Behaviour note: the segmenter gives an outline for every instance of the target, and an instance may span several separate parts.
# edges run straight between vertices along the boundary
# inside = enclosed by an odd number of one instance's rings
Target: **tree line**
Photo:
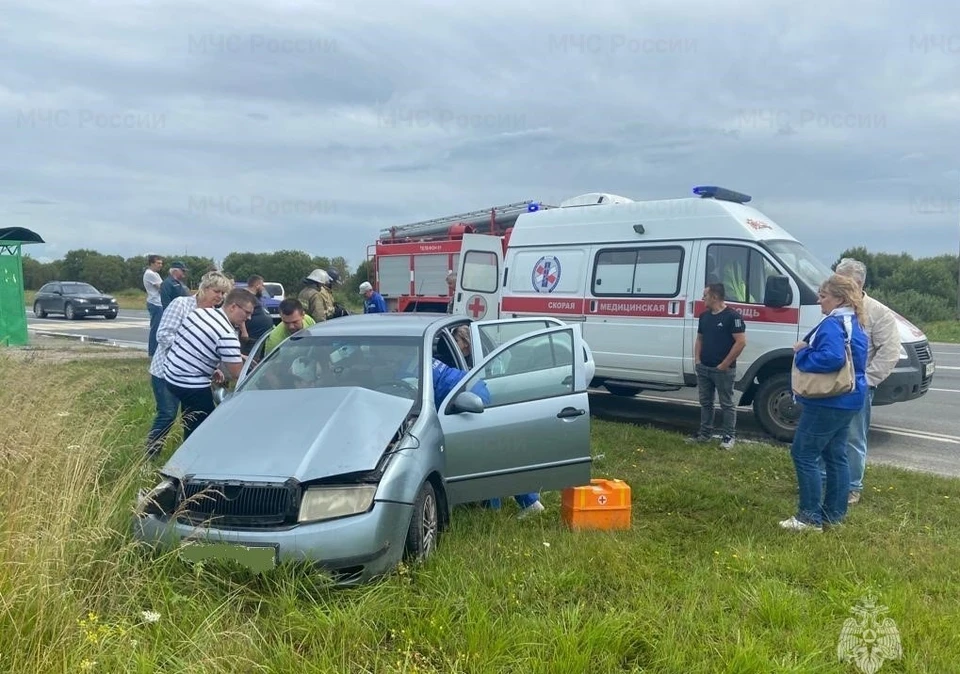
[[[27,255],[23,257],[24,288],[28,290],[37,290],[46,283],[57,280],[73,280],[86,282],[105,292],[115,293],[132,289],[143,291],[142,277],[147,263],[145,256],[123,257],[119,255],[104,254],[90,249],[69,250],[61,259],[43,263]],[[343,257],[330,258],[310,255],[306,252],[294,250],[282,250],[268,253],[232,252],[223,259],[220,269],[239,281],[245,281],[250,275],[259,274],[267,281],[281,283],[288,295],[297,293],[302,286],[302,279],[316,268],[336,270],[344,284],[346,291],[353,290],[363,281],[368,280],[368,262],[362,262],[354,272]],[[169,265],[175,261],[183,262],[190,272],[184,282],[194,290],[203,274],[218,267],[212,258],[186,255],[164,255],[159,253],[165,262],[161,274],[166,275]]]
[[[853,256],[867,265],[866,291],[913,322],[920,324],[957,318],[958,276],[958,257],[951,254],[918,259],[907,254],[871,253],[863,246],[843,251],[837,259]],[[117,292],[129,289],[142,290],[142,277],[146,264],[144,255],[127,258],[86,249],[68,251],[62,259],[44,264],[26,254],[23,259],[25,289],[36,290],[52,280],[72,280],[85,281],[106,292]],[[222,261],[222,271],[241,281],[257,273],[268,281],[281,283],[289,295],[298,292],[306,275],[316,268],[337,270],[344,282],[344,295],[350,297],[362,281],[372,280],[368,261],[363,261],[353,272],[343,257],[325,258],[294,249],[266,253],[232,252]],[[165,268],[174,261],[183,261],[190,271],[187,282],[194,289],[202,274],[217,267],[211,258],[183,255],[164,255]]]
[[[865,292],[893,309],[911,321],[920,325],[931,322],[958,319],[958,256],[946,254],[927,258],[914,258],[908,254],[870,253],[864,246],[844,250],[836,261],[848,256],[864,263],[867,268]]]

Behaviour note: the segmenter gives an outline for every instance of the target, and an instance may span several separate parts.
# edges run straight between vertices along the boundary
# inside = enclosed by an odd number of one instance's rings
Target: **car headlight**
[[[150,490],[141,490],[138,494],[136,509],[137,515],[142,517],[148,514],[165,515],[172,513],[176,505],[176,485],[172,479],[166,478]]]
[[[371,507],[377,489],[376,485],[357,485],[355,486],[323,487],[306,488],[301,501],[298,523],[325,520],[363,513]]]
[[[75,302],[82,304],[87,302],[87,300],[82,298],[77,298],[76,297]]]
[[[907,352],[902,344],[901,344],[899,348],[899,356],[900,360],[905,360],[909,359]]]

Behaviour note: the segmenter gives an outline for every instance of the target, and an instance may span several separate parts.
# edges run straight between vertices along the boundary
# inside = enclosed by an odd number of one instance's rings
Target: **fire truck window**
[[[462,288],[469,292],[497,292],[499,272],[496,253],[481,251],[468,251],[465,256],[463,268],[463,277],[461,281]]]

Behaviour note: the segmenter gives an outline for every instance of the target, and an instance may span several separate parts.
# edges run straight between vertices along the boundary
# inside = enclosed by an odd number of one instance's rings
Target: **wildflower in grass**
[[[157,612],[149,610],[141,611],[141,615],[143,622],[149,624],[155,623],[160,620],[161,615]]]

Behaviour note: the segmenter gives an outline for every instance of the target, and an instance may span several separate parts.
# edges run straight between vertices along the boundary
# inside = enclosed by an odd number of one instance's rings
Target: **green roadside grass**
[[[283,568],[259,577],[224,565],[186,565],[173,554],[145,551],[132,542],[129,523],[137,488],[155,484],[155,475],[139,453],[154,410],[143,361],[96,360],[57,365],[6,358],[0,349],[0,666],[4,672],[491,672],[822,673],[866,671],[838,661],[837,646],[846,619],[860,620],[850,609],[872,594],[899,630],[903,659],[884,663],[881,672],[951,672],[960,658],[960,481],[870,465],[864,497],[844,526],[815,535],[781,531],[776,522],[794,513],[795,479],[789,453],[778,447],[742,443],[733,451],[688,446],[674,433],[610,422],[593,421],[594,476],[625,479],[632,488],[632,528],[614,532],[571,532],[562,524],[559,493],[543,494],[547,510],[540,518],[518,521],[511,498],[500,512],[458,508],[435,556],[420,566],[404,566],[384,580],[356,589],[331,589],[322,577],[303,568]]]
[[[954,321],[943,321],[927,323],[923,326],[923,330],[930,342],[960,343],[960,321]]]

